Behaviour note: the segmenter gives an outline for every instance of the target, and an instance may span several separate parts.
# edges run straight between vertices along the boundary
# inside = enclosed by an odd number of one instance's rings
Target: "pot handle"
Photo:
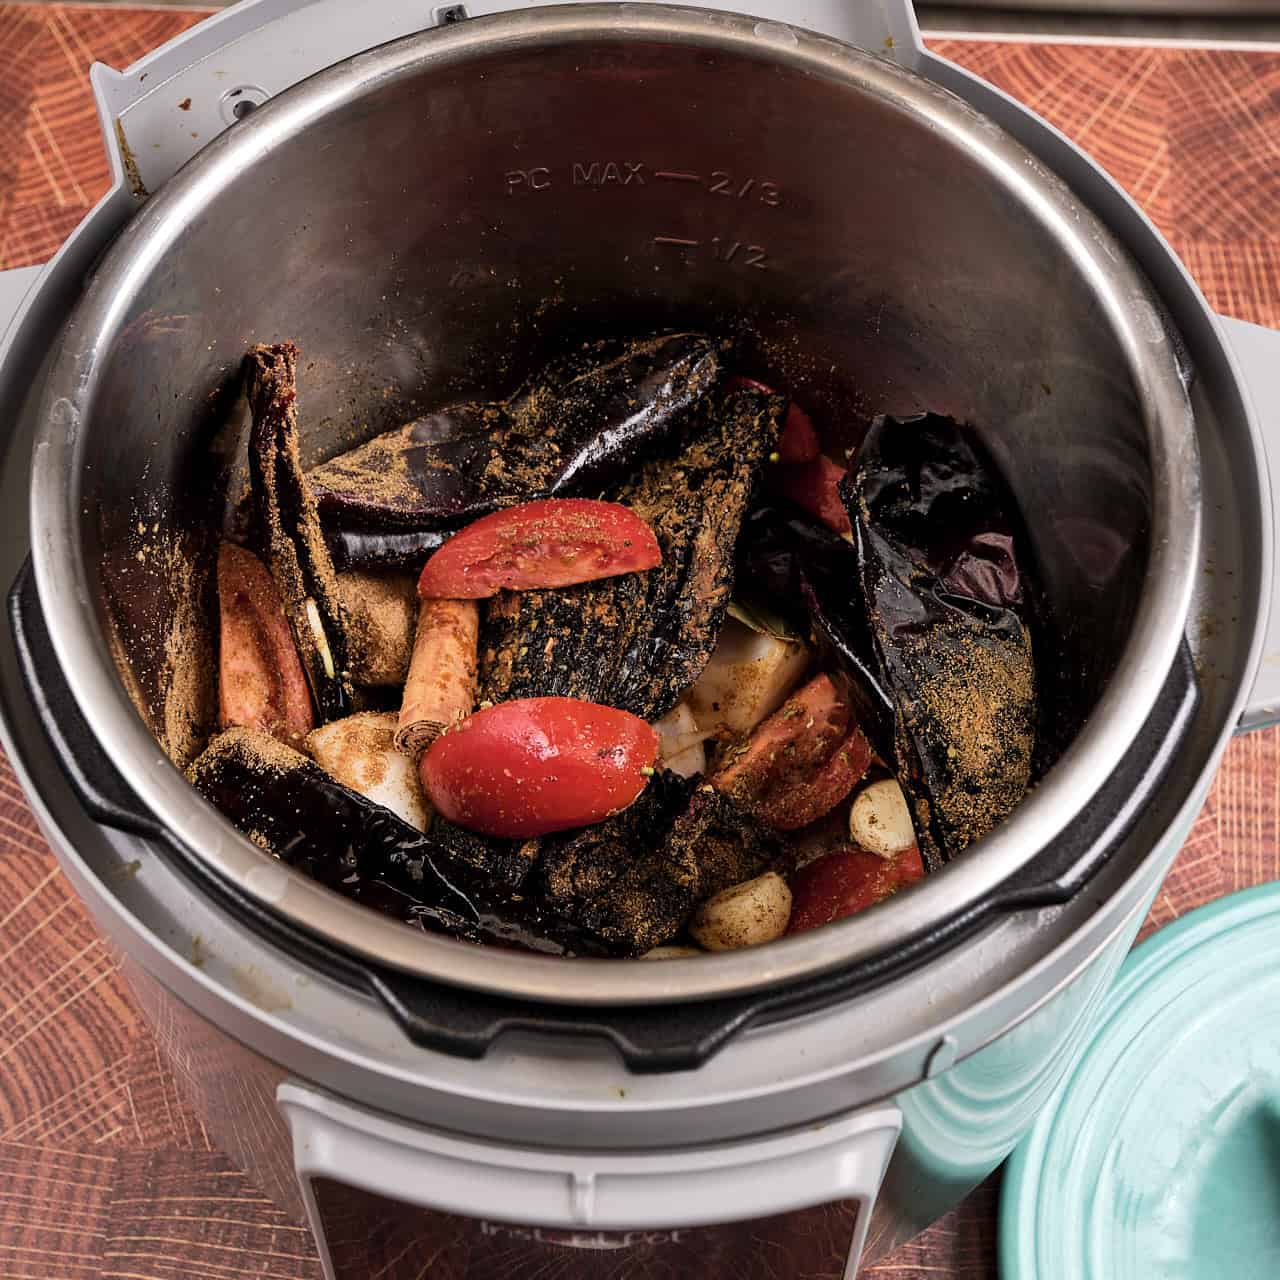
[[[846,1280],[855,1277],[872,1209],[901,1127],[901,1113],[891,1104],[790,1133],[743,1142],[630,1154],[553,1151],[474,1141],[383,1117],[292,1080],[277,1089],[277,1103],[291,1131],[296,1174],[327,1280],[364,1280],[373,1261],[387,1265],[377,1274],[387,1280],[420,1276],[424,1251],[457,1243],[471,1259],[468,1274],[487,1274],[486,1264],[530,1254],[528,1273],[540,1262],[560,1276],[597,1275],[602,1254],[613,1264],[625,1261],[629,1249],[671,1260],[674,1274],[700,1274],[716,1244],[723,1251],[723,1234],[713,1228],[748,1221],[766,1234],[759,1243],[750,1232],[745,1247],[776,1246],[785,1260],[785,1213],[856,1202],[856,1215],[837,1219],[852,1230],[848,1253],[826,1265],[844,1263]],[[343,1240],[380,1240],[382,1255],[348,1260],[329,1242],[331,1225],[339,1225]],[[794,1223],[797,1242],[814,1225]]]
[[[1274,533],[1273,548],[1280,547],[1280,503],[1276,486],[1280,485],[1280,332],[1232,318],[1218,317],[1222,333],[1238,365],[1245,391],[1251,400],[1261,427],[1261,443],[1264,455],[1263,519],[1271,522]],[[1274,557],[1270,565],[1272,592],[1264,647],[1255,680],[1237,727],[1243,732],[1280,723],[1280,582]]]
[[[43,268],[39,266],[34,266],[4,271],[0,271],[0,342],[5,337],[10,321],[15,318],[27,295]]]
[[[347,0],[244,0],[186,31],[121,72],[96,62],[90,74],[114,185],[144,200],[199,150],[259,104],[339,61],[399,38],[480,17],[584,0],[465,0],[461,3],[407,3],[403,0],[354,5]],[[762,41],[795,43],[792,27],[815,31],[878,52],[913,68],[924,53],[910,0],[684,0],[685,7],[735,11],[760,20],[755,31]],[[646,4],[617,4],[621,22]],[[226,71],[229,60],[235,66],[234,78]]]
[[[43,677],[40,673],[56,662],[40,603],[32,562],[28,555],[7,597],[9,621],[19,664],[28,693],[54,749],[54,753],[83,807],[94,820],[115,829],[154,839],[166,839],[162,825],[148,814],[99,749],[77,749],[76,743],[94,743],[93,733],[64,680]]]

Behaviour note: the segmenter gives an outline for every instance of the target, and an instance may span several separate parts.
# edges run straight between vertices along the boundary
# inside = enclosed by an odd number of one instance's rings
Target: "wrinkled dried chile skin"
[[[943,590],[1000,608],[1022,606],[1025,594],[1014,532],[1017,520],[1015,503],[992,463],[980,454],[955,421],[932,413],[902,419],[876,418],[854,461],[851,478],[855,492],[842,494],[852,517],[860,499],[873,526],[923,570],[933,575]]]
[[[266,559],[282,599],[322,722],[340,719],[351,713],[353,692],[349,675],[345,625],[328,552],[323,540],[315,504],[303,477],[299,461],[296,392],[297,347],[290,342],[252,348],[244,360],[246,387],[252,415],[248,454],[253,504]],[[327,665],[313,632],[313,621],[318,620],[330,652]],[[309,601],[315,609],[314,620],[306,607]]]
[[[585,904],[574,920],[615,954],[637,956],[672,939],[684,927],[698,903],[728,888],[789,862],[786,841],[751,818],[728,796],[708,786],[699,786],[662,840],[643,843],[605,891]]]
[[[224,734],[192,766],[191,775],[194,786],[240,829],[260,840],[285,861],[339,892],[355,897],[356,881],[379,872],[385,860],[418,857],[421,874],[415,897],[439,912],[450,931],[468,931],[478,920],[478,910],[467,893],[424,854],[425,837],[388,810],[341,785],[322,768],[298,753],[296,766],[286,769],[262,763],[251,751],[241,750]]]
[[[313,469],[309,474],[331,543],[344,567],[367,567],[420,559],[438,533],[503,505],[551,495],[596,495],[603,486],[618,481],[659,448],[691,408],[717,384],[721,361],[716,343],[702,334],[675,334],[635,341],[608,340],[595,343],[553,365],[507,401],[454,405],[399,428]]]
[[[424,835],[390,811],[341,785],[320,767],[300,755],[291,769],[268,764],[220,739],[192,766],[191,777],[195,787],[242,831],[267,846],[283,860],[337,892],[433,932],[443,932],[467,940],[554,953],[599,953],[602,948],[570,923],[545,913],[538,903],[507,901],[502,892],[518,858],[511,842],[488,842],[442,823],[444,830]],[[477,843],[488,845],[483,859],[472,862]]]
[[[695,784],[690,780],[660,769],[632,805],[602,822],[588,827],[541,838],[539,854],[529,884],[530,890],[568,919],[578,919],[589,904],[602,898],[647,845],[651,847],[659,843],[680,812],[687,806]]]
[[[911,806],[925,864],[933,870],[991,829],[1018,804],[1030,779],[1039,712],[1024,580],[1016,544],[1017,508],[999,476],[954,421],[928,414],[908,419],[879,418],[873,424],[840,491],[853,525],[859,577],[881,683],[893,698],[895,771]]]
[[[452,531],[442,529],[417,532],[385,532],[350,530],[327,525],[324,532],[336,568],[340,570],[354,569],[373,570],[420,566],[426,556],[440,547]]]
[[[737,554],[739,578],[802,633],[808,630],[818,647],[828,652],[853,677],[850,692],[855,721],[882,760],[893,759],[893,702],[880,680],[865,604],[856,586],[860,571],[857,553],[850,543],[818,522],[800,507],[781,498],[767,506],[755,508],[744,523]]]
[[[662,552],[662,563],[655,569],[560,589],[504,592],[485,603],[480,644],[480,699],[494,702],[524,697],[568,696],[604,703],[653,721],[669,711],[701,673],[717,641],[732,592],[735,544],[765,459],[776,440],[786,399],[745,388],[702,404],[682,435],[683,449],[672,457],[650,461],[605,496],[630,508],[653,529]]]
[[[424,835],[390,811],[343,786],[307,757],[273,743],[269,759],[260,751],[261,735],[235,729],[216,738],[188,772],[192,782],[237,827],[290,864],[339,893],[422,928],[472,941],[556,954],[627,956],[640,954],[677,933],[698,901],[780,860],[784,847],[775,835],[760,830],[725,797],[694,791],[694,782],[660,770],[634,805],[593,827],[533,841],[482,838],[438,818]]]

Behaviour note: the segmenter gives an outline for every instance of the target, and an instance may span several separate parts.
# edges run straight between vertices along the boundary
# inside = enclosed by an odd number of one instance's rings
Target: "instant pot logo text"
[[[616,1250],[642,1246],[657,1246],[682,1243],[691,1234],[685,1230],[608,1232],[566,1231],[533,1227],[524,1227],[481,1220],[478,1224],[483,1235],[496,1236],[567,1248],[590,1250]]]

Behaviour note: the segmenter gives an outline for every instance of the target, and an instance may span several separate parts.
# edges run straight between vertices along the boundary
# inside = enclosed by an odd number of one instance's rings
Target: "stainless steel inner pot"
[[[107,254],[66,329],[49,378],[33,475],[33,558],[54,649],[92,731],[141,802],[221,878],[336,944],[409,972],[521,997],[570,1003],[650,1003],[740,992],[844,965],[949,916],[1017,871],[1074,821],[1129,748],[1168,673],[1185,628],[1199,533],[1198,464],[1190,406],[1156,299],[1104,227],[1022,148],[956,97],[886,61],[828,39],[742,18],[656,6],[572,6],[470,21],[362,53],[282,94],[227,131],[146,202]],[[191,622],[210,601],[207,553],[227,496],[241,483],[237,365],[249,343],[291,337],[302,347],[300,406],[309,456],[316,460],[432,406],[474,392],[500,392],[540,354],[599,331],[744,324],[758,336],[759,372],[787,383],[819,419],[853,427],[872,413],[936,409],[977,423],[1022,504],[1063,651],[1054,665],[1082,727],[1056,766],[1007,822],[944,871],[861,917],[755,951],[653,965],[530,957],[425,936],[340,898],[266,856],[195,795],[175,766],[213,714],[208,697],[171,689],[165,673],[179,651],[208,673],[211,654]]]

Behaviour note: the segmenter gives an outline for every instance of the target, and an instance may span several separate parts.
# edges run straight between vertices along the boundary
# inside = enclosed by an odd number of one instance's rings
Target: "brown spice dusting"
[[[1029,633],[1023,628],[1023,645],[992,648],[965,634],[936,641],[932,655],[916,659],[918,704],[901,708],[904,730],[931,738],[948,763],[946,780],[932,789],[935,816],[948,836],[950,848],[958,852],[994,828],[1022,800],[1030,780],[1035,737],[1036,680]]]
[[[220,760],[245,763],[255,769],[284,774],[310,763],[307,756],[263,732],[242,726],[234,726],[213,737],[204,751],[186,770],[188,779],[196,784],[201,775],[215,768]]]
[[[299,450],[296,379],[297,347],[290,342],[252,347],[245,358],[246,388],[252,414],[249,451],[252,482],[266,558],[280,593],[322,719],[339,718],[350,710],[352,696],[351,681],[340,674],[348,668],[344,615],[332,561],[322,533],[315,498],[303,476]]]
[[[741,392],[702,405],[683,433],[683,449],[673,457],[654,458],[604,496],[630,508],[652,528],[662,553],[662,564],[652,570],[551,591],[503,592],[486,603],[481,695],[492,700],[536,696],[573,696],[606,703],[652,720],[666,713],[703,669],[718,638],[732,586],[734,544],[765,453],[775,441],[785,400]],[[544,641],[528,643],[535,625]]]
[[[108,597],[108,643],[126,693],[170,760],[179,768],[186,767],[217,723],[217,682],[212,637],[204,609],[209,567],[188,535],[160,530],[156,523],[139,520],[130,523],[126,545],[104,563],[102,574]]]
[[[385,753],[394,750],[396,716],[391,713],[363,712],[331,724],[309,734],[305,744],[309,753],[324,768],[346,786],[363,794],[382,783],[386,776]]]
[[[371,506],[412,509],[421,499],[422,491],[410,472],[408,462],[418,421],[414,420],[374,437],[360,446],[312,468],[307,474],[308,481],[322,499],[329,492],[355,495]]]
[[[376,574],[351,571],[337,574],[338,591],[346,616],[350,677],[358,683],[375,686],[399,686],[407,679],[414,638],[417,604],[414,576],[410,574]]]
[[[200,750],[213,716],[214,660],[211,636],[200,607],[200,594],[192,589],[175,593],[173,615],[165,641],[163,667],[167,676],[160,685],[164,689],[162,746],[170,760],[179,768],[184,768]]]
[[[719,357],[707,337],[689,335],[663,335],[638,341],[594,343],[540,371],[537,384],[524,386],[502,401],[453,403],[385,433],[312,469],[309,476],[324,509],[374,522],[374,528],[421,526],[421,521],[475,514],[551,492],[569,476],[594,467],[605,455],[625,449],[625,440],[640,430],[658,435],[713,384],[719,372]]]
[[[651,839],[622,863],[611,879],[578,908],[575,918],[620,954],[638,955],[673,938],[682,929],[698,903],[785,860],[783,845],[744,815],[729,798],[708,787],[699,788],[660,843]]]

